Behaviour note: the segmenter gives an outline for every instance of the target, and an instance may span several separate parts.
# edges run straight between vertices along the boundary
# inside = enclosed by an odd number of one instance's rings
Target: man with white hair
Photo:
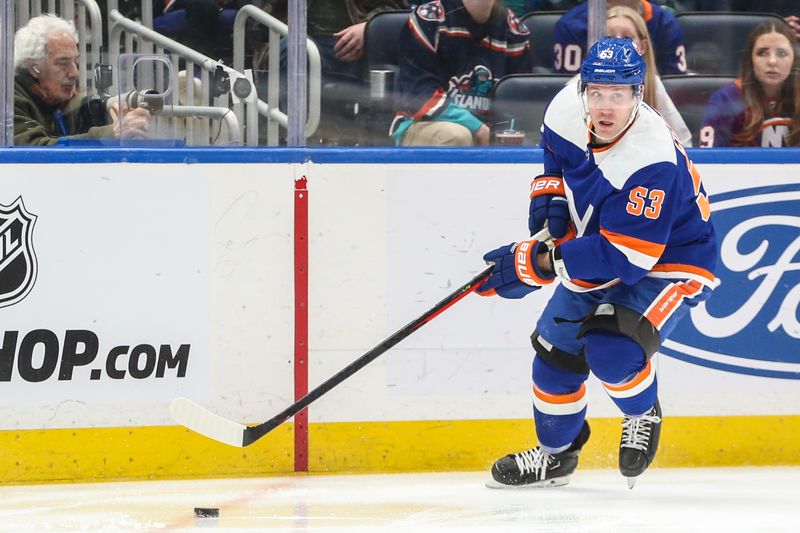
[[[107,102],[102,124],[97,124],[88,111],[85,98],[81,98],[78,85],[79,71],[78,67],[79,55],[77,44],[78,38],[74,24],[49,13],[33,18],[16,32],[14,44],[15,89],[14,145],[53,145],[61,139],[94,139],[120,137],[120,112],[117,99],[110,98]],[[124,106],[125,137],[146,137],[150,117],[148,110],[139,108],[129,110]]]

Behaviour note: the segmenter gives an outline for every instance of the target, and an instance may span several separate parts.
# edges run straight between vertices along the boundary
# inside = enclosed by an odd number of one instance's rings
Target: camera
[[[138,91],[132,91],[124,95],[124,100],[131,109],[140,107],[148,110],[152,113],[158,113],[163,109],[165,102],[165,93],[161,93],[153,89]]]
[[[92,126],[102,126],[108,124],[107,117],[106,105],[110,95],[106,92],[113,82],[111,65],[98,63],[94,69],[94,84],[97,94],[90,96],[85,99],[81,108],[81,112],[84,116],[84,121]]]
[[[102,126],[108,124],[107,111],[108,100],[113,97],[106,92],[113,83],[112,69],[111,65],[97,63],[94,69],[94,85],[98,94],[87,97],[83,103],[81,111],[84,115],[85,121],[92,126]],[[152,113],[157,113],[164,109],[166,93],[161,93],[153,89],[139,91],[135,90],[121,95],[121,99],[132,109],[140,107],[148,110]]]
[[[107,94],[107,90],[113,83],[112,69],[111,65],[98,63],[94,66],[94,85],[99,95]]]

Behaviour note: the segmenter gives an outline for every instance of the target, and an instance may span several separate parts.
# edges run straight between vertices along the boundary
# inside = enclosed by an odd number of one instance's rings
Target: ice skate
[[[636,482],[637,477],[643,473],[652,462],[656,454],[658,446],[661,426],[661,410],[658,400],[649,412],[639,416],[625,416],[623,420],[623,428],[619,454],[619,470],[627,479],[629,489],[632,489]]]
[[[578,436],[568,449],[560,453],[552,454],[545,451],[538,446],[530,450],[508,455],[496,461],[491,470],[493,479],[485,484],[491,488],[514,488],[537,487],[549,487],[566,485],[570,480],[570,476],[577,468],[579,451],[589,438],[590,433],[589,424],[585,420],[583,426]]]

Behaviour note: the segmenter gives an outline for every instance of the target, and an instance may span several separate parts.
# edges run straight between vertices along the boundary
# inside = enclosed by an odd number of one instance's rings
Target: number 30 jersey
[[[583,111],[576,83],[570,83],[551,101],[544,118],[542,143],[545,175],[562,175],[571,216],[576,228],[577,237],[560,245],[560,252],[570,279],[562,282],[566,288],[579,292],[607,287],[620,282],[630,286],[646,276],[695,281],[713,288],[715,267],[718,253],[715,232],[710,220],[710,205],[698,172],[667,124],[656,111],[642,102],[634,122],[613,143],[593,146],[582,117]]]

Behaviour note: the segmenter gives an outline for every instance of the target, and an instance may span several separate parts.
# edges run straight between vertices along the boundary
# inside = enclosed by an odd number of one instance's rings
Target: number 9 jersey
[[[545,113],[542,142],[545,175],[562,175],[571,216],[578,237],[560,244],[560,255],[570,279],[561,279],[565,288],[578,292],[604,288],[620,283],[631,286],[646,277],[696,281],[712,289],[718,252],[715,232],[710,220],[710,205],[698,171],[661,116],[643,102],[635,119],[615,141],[605,145],[594,145],[583,121],[583,109],[576,84],[571,82],[555,96]]]

